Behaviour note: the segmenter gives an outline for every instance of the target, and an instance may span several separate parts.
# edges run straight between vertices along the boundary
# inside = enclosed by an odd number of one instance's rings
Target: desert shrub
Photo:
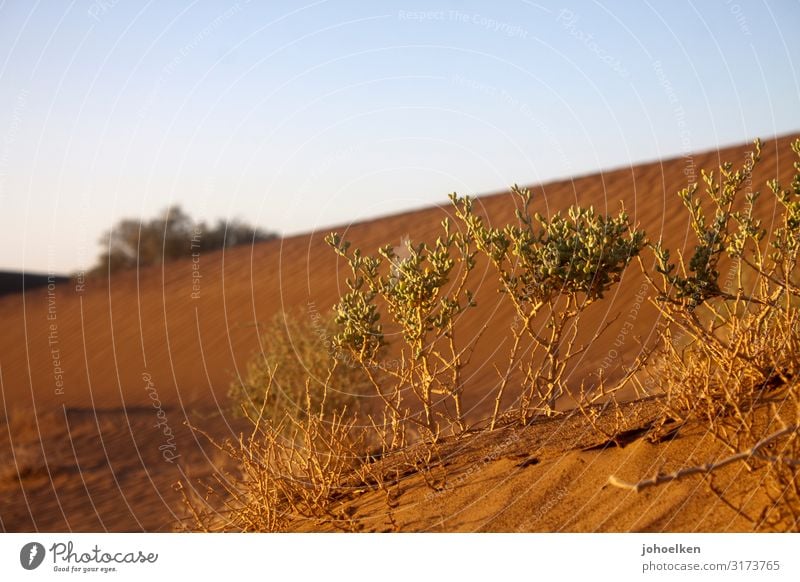
[[[722,164],[718,173],[703,172],[704,191],[695,183],[679,193],[689,213],[689,220],[697,242],[688,261],[679,253],[677,263],[671,263],[672,253],[660,243],[653,245],[656,262],[656,276],[647,275],[658,293],[656,304],[666,324],[661,334],[662,342],[651,376],[664,395],[665,418],[701,422],[732,456],[763,476],[761,490],[772,500],[762,515],[749,517],[758,526],[796,530],[800,525],[800,452],[798,428],[800,424],[800,288],[798,284],[798,253],[800,249],[800,163],[794,161],[795,175],[788,190],[772,179],[767,185],[777,206],[778,220],[769,237],[756,217],[758,205],[764,203],[760,191],[751,191],[752,173],[760,158],[761,145],[758,141],[742,168],[734,170],[731,163]],[[712,463],[698,470],[689,469],[682,474],[711,473],[721,465]],[[725,283],[721,281],[721,264],[729,267]],[[792,151],[800,157],[800,139],[792,144]],[[712,489],[729,504],[733,503],[711,483]],[[649,485],[672,480],[673,476],[650,481]]]
[[[469,281],[478,253],[484,254],[496,270],[501,290],[514,307],[517,318],[505,371],[501,372],[490,425],[493,429],[503,408],[503,395],[514,373],[521,372],[524,386],[518,408],[519,419],[526,423],[534,413],[555,414],[555,400],[567,390],[566,375],[570,363],[587,349],[588,345],[576,346],[580,319],[585,310],[620,280],[624,270],[644,245],[644,232],[631,228],[624,210],[616,216],[599,215],[591,208],[573,207],[550,218],[530,213],[531,192],[515,186],[512,190],[523,203],[517,213],[518,223],[499,228],[488,227],[474,210],[471,198],[451,195],[455,213],[463,228],[453,233],[447,219],[434,246],[408,243],[407,256],[399,259],[390,246],[381,249],[378,256],[365,256],[334,232],[327,241],[349,264],[353,277],[347,280],[349,290],[337,305],[340,331],[336,336],[337,347],[348,351],[367,369],[382,368],[375,355],[386,341],[381,317],[387,315],[392,325],[400,329],[401,367],[384,371],[393,381],[389,390],[374,382],[392,418],[393,427],[401,427],[406,419],[418,424],[434,437],[440,434],[443,424],[457,433],[466,428],[462,403],[462,373],[480,335],[460,344],[456,341],[458,317],[475,305]],[[421,422],[415,419],[402,391],[408,386],[424,410]],[[451,403],[453,410],[437,410],[435,405]],[[606,326],[592,339],[600,337]]]
[[[288,412],[299,418],[309,405],[315,409],[323,405],[330,411],[341,411],[347,407],[351,412],[359,409],[366,391],[370,386],[368,378],[363,369],[350,362],[337,357],[332,341],[335,331],[333,318],[320,313],[315,307],[305,312],[279,313],[266,324],[260,339],[260,348],[247,362],[244,369],[232,384],[229,393],[236,413],[243,413],[250,418],[282,419]]]
[[[514,186],[512,190],[522,203],[516,214],[520,223],[499,228],[487,226],[474,210],[471,198],[451,197],[457,216],[465,227],[466,244],[474,244],[495,268],[503,295],[513,307],[516,317],[506,371],[502,373],[491,424],[496,423],[505,389],[514,370],[522,372],[524,386],[519,408],[520,419],[524,422],[534,413],[555,414],[556,399],[567,391],[566,374],[569,364],[586,350],[589,344],[575,346],[582,314],[620,280],[625,269],[644,246],[645,233],[630,226],[627,214],[622,210],[615,216],[599,215],[592,208],[570,207],[565,215],[558,212],[549,218],[530,212],[531,191]],[[597,332],[591,341],[598,339],[608,325]]]
[[[210,441],[233,465],[233,469],[220,468],[211,483],[201,483],[201,492],[188,482],[179,484],[187,514],[182,526],[190,529],[204,531],[250,531],[273,532],[284,531],[302,522],[318,525],[328,524],[345,531],[356,529],[348,508],[353,494],[352,476],[370,474],[369,457],[364,454],[364,429],[357,426],[357,416],[344,406],[339,409],[327,408],[333,399],[328,397],[328,381],[324,381],[317,403],[308,390],[299,407],[289,407],[267,413],[271,391],[276,388],[277,376],[274,371],[266,370],[261,410],[246,405],[243,410],[252,427],[249,433],[221,443]]]
[[[381,248],[377,256],[364,256],[359,249],[350,250],[350,244],[334,232],[325,239],[347,263],[353,275],[345,281],[349,290],[336,305],[338,332],[334,337],[335,348],[349,355],[361,366],[384,405],[384,410],[394,435],[391,446],[400,447],[405,444],[406,429],[410,423],[428,440],[436,440],[443,430],[464,431],[465,423],[462,401],[463,381],[460,373],[468,363],[476,337],[461,345],[456,338],[456,324],[458,317],[475,304],[466,282],[474,266],[473,253],[464,237],[451,231],[446,219],[442,224],[442,234],[433,245],[406,241],[406,257],[398,257],[391,245]],[[386,343],[381,314],[386,315],[399,330],[399,356],[389,365],[381,359],[381,352]],[[422,414],[415,413],[414,406],[421,405]]]
[[[186,480],[176,485],[184,501],[185,515],[179,526],[184,529],[209,532],[242,531],[276,532],[329,527],[343,531],[360,531],[365,525],[355,518],[354,502],[365,491],[382,492],[385,505],[385,523],[391,530],[397,528],[393,514],[396,507],[400,480],[411,473],[420,473],[429,487],[440,487],[442,469],[435,476],[430,466],[442,456],[433,443],[418,450],[394,448],[391,443],[393,434],[387,422],[379,424],[359,411],[350,411],[345,404],[339,408],[331,408],[330,375],[321,387],[321,396],[316,403],[307,388],[302,405],[267,413],[270,395],[278,380],[273,368],[265,373],[264,397],[260,411],[248,405],[242,408],[250,429],[236,438],[219,442],[199,430],[221,454],[222,458],[210,482]],[[389,452],[397,453],[390,463],[381,464]]]
[[[214,226],[195,221],[177,205],[165,210],[161,215],[148,221],[142,220],[124,219],[120,221],[101,237],[100,243],[106,249],[91,272],[96,275],[143,266],[155,265],[177,259],[190,257],[194,253],[217,250],[234,246],[274,239],[276,235],[236,220],[226,222],[221,220]]]
[[[760,192],[749,190],[753,171],[760,158],[761,143],[756,141],[755,148],[742,168],[736,170],[728,163],[722,165],[718,174],[704,171],[705,197],[700,196],[697,183],[683,190],[679,194],[689,212],[690,222],[697,242],[688,263],[681,254],[677,264],[670,262],[672,253],[658,242],[654,247],[658,280],[650,279],[658,293],[657,306],[668,324],[664,332],[664,354],[659,371],[668,405],[676,416],[701,416],[716,427],[733,412],[746,412],[768,389],[781,385],[796,374],[799,294],[797,281],[800,222],[800,173],[795,177],[791,191],[782,189],[776,181],[769,181],[769,188],[778,203],[779,223],[769,239],[756,216],[756,207],[762,199]],[[720,285],[720,265],[724,261],[730,265],[727,284]],[[709,206],[714,220],[705,218]],[[800,142],[795,142],[793,149],[800,153]]]

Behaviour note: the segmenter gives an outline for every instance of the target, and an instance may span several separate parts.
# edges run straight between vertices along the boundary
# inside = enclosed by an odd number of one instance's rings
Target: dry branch
[[[788,434],[800,430],[800,425],[794,424],[786,427],[762,439],[749,449],[724,458],[720,461],[707,463],[703,465],[689,467],[667,474],[658,474],[651,478],[640,481],[636,483],[631,483],[620,479],[613,475],[609,477],[608,481],[611,485],[638,493],[644,489],[657,486],[689,476],[699,474],[708,474],[730,464],[740,461],[745,461],[755,458],[770,461],[773,457],[761,454],[761,450],[779,438]]]

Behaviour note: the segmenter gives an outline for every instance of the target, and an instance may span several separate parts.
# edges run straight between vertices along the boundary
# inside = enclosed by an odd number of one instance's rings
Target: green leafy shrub
[[[664,395],[664,418],[700,422],[733,454],[732,459],[747,463],[749,469],[763,474],[761,491],[772,501],[761,515],[749,516],[743,507],[736,509],[759,527],[794,530],[800,527],[800,306],[798,256],[800,244],[800,162],[794,161],[795,175],[789,189],[783,189],[776,179],[767,183],[777,208],[776,222],[769,236],[757,217],[771,211],[769,206],[757,212],[763,200],[760,192],[751,190],[753,171],[760,159],[761,145],[758,140],[743,166],[735,171],[731,163],[724,163],[717,172],[703,172],[704,191],[696,183],[678,193],[689,212],[689,221],[697,242],[687,261],[679,252],[677,263],[671,262],[672,253],[659,242],[653,246],[656,262],[656,275],[644,272],[658,293],[656,304],[666,324],[662,332],[661,352],[650,374]],[[688,474],[709,473],[709,485],[729,506],[736,506],[723,490],[715,487],[711,473],[726,462],[681,471],[675,476],[659,476],[646,485],[663,483]],[[721,264],[728,267],[727,281],[721,281]],[[790,148],[800,158],[800,139]]]
[[[406,419],[417,422],[402,392],[407,386],[422,406],[423,418],[419,423],[431,436],[440,434],[440,419],[458,432],[465,428],[462,400],[462,372],[480,336],[461,344],[456,343],[458,317],[475,304],[468,280],[479,252],[496,268],[501,289],[518,315],[506,371],[501,375],[490,425],[494,427],[501,411],[503,394],[515,371],[521,371],[525,383],[518,411],[524,423],[536,412],[554,413],[556,400],[566,389],[565,376],[569,363],[588,347],[575,345],[581,314],[622,278],[623,271],[644,246],[644,233],[631,228],[624,210],[614,217],[599,215],[591,208],[574,207],[549,219],[530,214],[531,192],[514,186],[513,191],[521,200],[524,207],[516,213],[520,223],[498,228],[487,227],[474,211],[471,199],[450,195],[456,216],[463,225],[461,232],[453,232],[447,219],[442,224],[442,234],[433,246],[407,243],[407,256],[399,258],[390,245],[379,250],[378,256],[365,256],[335,233],[326,240],[349,265],[353,276],[345,281],[349,289],[337,306],[339,330],[335,340],[338,347],[349,351],[366,369],[382,368],[374,356],[386,342],[382,316],[399,329],[402,340],[399,369],[383,370],[393,380],[389,389],[374,381],[396,428]],[[452,402],[453,411],[435,411],[435,404]],[[535,326],[538,316],[545,316],[544,333]]]
[[[593,208],[570,207],[565,216],[559,212],[548,219],[538,213],[530,214],[531,191],[514,186],[512,192],[520,199],[522,208],[517,210],[518,223],[499,228],[487,226],[476,212],[469,197],[450,196],[458,217],[465,227],[466,244],[474,244],[496,269],[501,290],[516,312],[516,325],[512,328],[513,338],[506,371],[502,374],[491,425],[496,423],[505,389],[514,370],[521,369],[525,384],[519,409],[523,423],[533,412],[555,413],[556,399],[567,390],[565,376],[569,363],[584,352],[588,345],[575,346],[581,316],[592,303],[601,299],[608,290],[620,280],[625,269],[644,247],[645,233],[630,226],[627,214],[622,209],[617,216],[598,215]],[[535,325],[541,315],[544,319],[544,326]],[[591,340],[596,340],[605,329],[601,329]]]
[[[334,232],[325,240],[347,263],[353,276],[345,281],[349,290],[336,305],[338,332],[333,338],[336,348],[348,353],[361,365],[384,404],[386,415],[393,431],[392,446],[403,446],[407,424],[412,423],[426,438],[437,439],[443,428],[461,431],[465,428],[462,401],[463,382],[460,374],[468,362],[475,339],[465,345],[459,345],[456,336],[457,317],[474,305],[471,292],[466,285],[474,264],[474,254],[463,237],[451,231],[447,219],[442,224],[442,234],[431,247],[422,241],[416,245],[406,240],[406,256],[400,258],[390,244],[381,248],[376,256],[364,256],[359,249],[350,250],[350,244]],[[381,314],[387,315],[402,339],[399,356],[389,365],[379,357],[386,343]],[[421,417],[413,408],[418,404],[422,407]],[[414,397],[408,398],[406,388]]]
[[[751,191],[752,173],[760,158],[761,144],[756,140],[754,149],[741,169],[734,170],[731,163],[723,163],[718,174],[703,171],[704,192],[695,184],[678,193],[689,211],[691,226],[697,241],[688,263],[681,254],[677,264],[670,262],[672,253],[659,242],[653,246],[659,280],[649,279],[658,293],[657,305],[668,324],[666,348],[673,351],[666,360],[675,360],[687,375],[691,366],[702,365],[709,401],[699,408],[690,399],[700,393],[674,374],[662,376],[663,389],[676,403],[675,414],[703,412],[710,421],[729,408],[752,405],[767,382],[796,358],[787,350],[797,333],[798,299],[798,255],[800,232],[800,173],[794,177],[791,190],[783,190],[776,180],[767,183],[777,203],[779,219],[768,240],[755,210],[762,200],[760,191]],[[727,283],[721,284],[720,263],[730,264]],[[800,140],[791,147],[796,154],[800,153]],[[708,207],[713,213],[713,221],[705,218]],[[684,339],[679,343],[673,341],[677,335]]]

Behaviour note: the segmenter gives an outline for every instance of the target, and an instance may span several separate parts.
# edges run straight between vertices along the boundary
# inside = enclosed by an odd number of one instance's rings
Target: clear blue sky
[[[175,202],[200,219],[239,218],[288,235],[409,208],[445,202],[448,191],[473,194],[639,162],[800,129],[800,5],[797,1],[593,2],[357,2],[353,1],[279,2],[74,1],[4,1],[0,7],[0,202],[2,209],[0,268],[64,272],[91,265],[99,251],[98,236],[120,217],[149,217]]]

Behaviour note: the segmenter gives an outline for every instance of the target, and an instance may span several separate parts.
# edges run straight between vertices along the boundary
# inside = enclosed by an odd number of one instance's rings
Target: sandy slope
[[[89,281],[84,288],[60,284],[52,294],[46,289],[0,298],[0,352],[1,406],[13,420],[0,426],[0,519],[4,530],[132,530],[169,528],[176,494],[171,487],[183,470],[199,475],[210,471],[208,456],[184,425],[187,418],[207,417],[202,426],[218,436],[233,434],[228,421],[220,412],[232,376],[258,345],[258,325],[280,310],[323,311],[335,302],[345,273],[324,241],[325,231],[202,256],[198,267],[189,261],[114,276],[109,282]],[[673,246],[683,246],[687,236],[686,216],[675,192],[686,184],[688,172],[715,167],[721,159],[742,163],[747,146],[592,175],[535,187],[537,211],[553,212],[576,202],[614,213],[621,199],[633,220],[646,229],[651,239],[662,237]],[[474,417],[485,415],[488,389],[496,380],[491,363],[503,344],[512,319],[507,309],[497,308],[498,297],[492,284],[480,283],[477,296],[479,307],[463,323],[467,337],[489,324],[469,371],[467,402]],[[621,314],[606,336],[613,339],[626,319],[635,323],[606,372],[612,376],[640,350],[634,334],[646,341],[656,322],[636,269],[630,269],[622,284],[585,321],[581,332],[588,338],[610,316]],[[405,235],[413,240],[430,239],[448,207],[427,209],[340,228],[353,243],[370,251],[386,243],[398,244]],[[791,170],[787,137],[766,145],[755,186],[778,174],[787,183]],[[482,197],[480,203],[493,222],[513,220],[513,202],[506,193]],[[594,344],[574,375],[575,380],[589,377],[609,355],[609,341]],[[159,448],[169,441],[165,424],[174,436],[180,462],[166,462]],[[604,522],[600,529],[650,528],[658,526],[626,521]],[[14,458],[22,453],[30,467],[18,478]],[[486,479],[504,479],[504,466],[495,466]],[[554,528],[556,522],[544,521],[531,529]],[[473,529],[461,522],[445,528]],[[591,517],[576,529],[591,529]],[[610,453],[594,454],[612,464]],[[496,486],[497,496],[514,494]],[[515,529],[511,519],[500,529]],[[153,398],[164,411],[160,419]],[[575,452],[574,462],[587,460]],[[199,283],[199,297],[191,295]]]
[[[389,509],[382,491],[353,496],[353,519],[359,531],[530,532],[677,531],[751,531],[753,525],[707,490],[700,478],[689,479],[636,494],[607,484],[610,475],[634,482],[653,475],[657,469],[666,472],[701,463],[725,454],[700,427],[687,426],[654,444],[646,428],[657,413],[657,402],[647,399],[624,406],[630,437],[619,447],[598,436],[580,415],[554,421],[544,421],[525,428],[506,427],[491,433],[482,432],[457,442],[443,443],[426,478],[418,473],[405,478],[391,494],[394,507]],[[751,516],[757,516],[764,502],[757,492],[757,481],[741,466],[733,466],[717,474],[715,484],[742,505]],[[297,530],[334,529],[327,525],[300,523]]]

